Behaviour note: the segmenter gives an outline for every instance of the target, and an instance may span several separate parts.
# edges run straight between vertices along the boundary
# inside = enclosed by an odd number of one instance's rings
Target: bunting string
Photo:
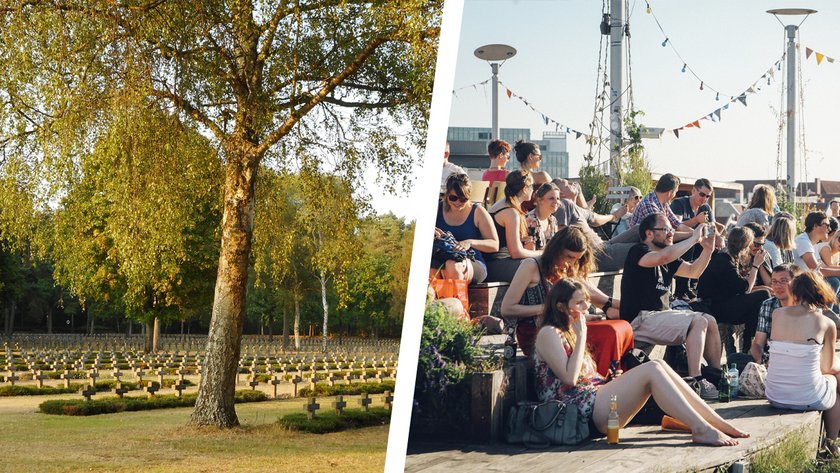
[[[817,65],[820,65],[824,60],[830,63],[835,63],[835,59],[823,53],[814,50],[810,48],[806,47],[805,50],[806,60],[810,59],[811,55],[814,55]]]
[[[508,98],[518,100],[540,116],[546,126],[554,125],[555,131],[559,131],[563,130],[568,135],[574,135],[575,139],[578,139],[584,137],[586,143],[594,143],[598,141],[594,136],[575,129],[573,129],[554,119],[538,109],[527,99],[515,93],[506,85],[500,80],[499,84],[505,88],[505,92]]]

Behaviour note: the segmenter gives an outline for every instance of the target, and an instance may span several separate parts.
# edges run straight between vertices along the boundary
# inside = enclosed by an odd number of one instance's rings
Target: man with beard
[[[703,237],[703,225],[698,225],[687,239],[674,245],[674,229],[666,215],[654,212],[640,222],[639,233],[642,242],[633,246],[627,254],[621,285],[622,303],[620,309],[621,318],[631,323],[636,341],[663,345],[685,345],[688,363],[688,374],[697,380],[700,386],[700,396],[707,400],[716,399],[718,394],[714,385],[701,376],[701,362],[704,357],[710,367],[720,370],[721,352],[721,342],[715,319],[709,314],[684,310],[670,310],[669,305],[671,294],[671,284],[675,275],[696,279],[702,274],[709,262],[714,246],[714,237]],[[681,259],[682,255],[698,242],[703,249],[695,261],[690,263]]]

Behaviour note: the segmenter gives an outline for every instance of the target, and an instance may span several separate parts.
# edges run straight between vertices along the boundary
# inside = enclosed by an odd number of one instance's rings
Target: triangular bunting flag
[[[727,110],[729,108],[729,104],[727,104],[722,107],[723,110]]]
[[[512,93],[509,88],[508,90],[506,87],[506,92],[508,97],[511,98],[512,94]]]
[[[747,106],[746,93],[742,93],[738,98],[739,102],[740,100],[744,106]]]
[[[721,117],[721,109],[718,109],[713,112],[713,113],[717,118],[718,121],[720,121]]]
[[[676,138],[679,138],[679,133],[680,129],[674,129],[673,132],[675,134]]]
[[[824,55],[820,53],[816,53],[816,56],[817,64],[820,65],[822,61],[825,56]]]
[[[834,63],[835,61],[834,59],[830,57],[826,57],[826,60],[830,63]]]
[[[772,68],[768,69],[767,74],[768,74],[772,77],[775,78],[775,72],[774,68],[770,67]]]
[[[809,48],[806,47],[806,59],[810,58],[810,56],[813,52],[813,50]]]
[[[546,127],[547,126],[549,122],[549,118],[547,116],[543,116]]]
[[[579,139],[581,137],[582,133],[577,131],[575,131],[576,139]]]
[[[695,127],[700,128],[699,119],[697,122],[696,120],[693,124]]]
[[[756,93],[755,84],[753,84],[748,88],[746,92],[749,93]]]
[[[687,128],[694,127],[694,124],[693,123],[689,123],[687,124],[682,128]]]

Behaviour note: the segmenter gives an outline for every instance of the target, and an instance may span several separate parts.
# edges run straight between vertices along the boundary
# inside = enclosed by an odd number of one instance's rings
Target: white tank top
[[[766,381],[765,390],[767,399],[779,403],[791,405],[808,405],[817,403],[831,393],[825,392],[830,387],[825,381],[820,368],[820,352],[824,346],[811,343],[800,343],[769,340],[770,360]]]

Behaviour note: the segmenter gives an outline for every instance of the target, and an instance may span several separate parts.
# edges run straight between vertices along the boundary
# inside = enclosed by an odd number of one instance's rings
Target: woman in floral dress
[[[645,363],[608,382],[599,376],[595,370],[594,363],[586,350],[587,329],[585,315],[589,307],[589,295],[584,285],[573,279],[561,279],[550,289],[535,346],[536,385],[538,395],[542,401],[557,400],[577,406],[581,415],[589,422],[591,435],[596,438],[606,433],[611,396],[617,396],[620,426],[626,425],[652,395],[662,410],[690,427],[693,442],[718,446],[730,446],[739,444],[737,438],[747,438],[749,434],[738,429],[724,420],[699,397],[669,366],[660,360]]]

